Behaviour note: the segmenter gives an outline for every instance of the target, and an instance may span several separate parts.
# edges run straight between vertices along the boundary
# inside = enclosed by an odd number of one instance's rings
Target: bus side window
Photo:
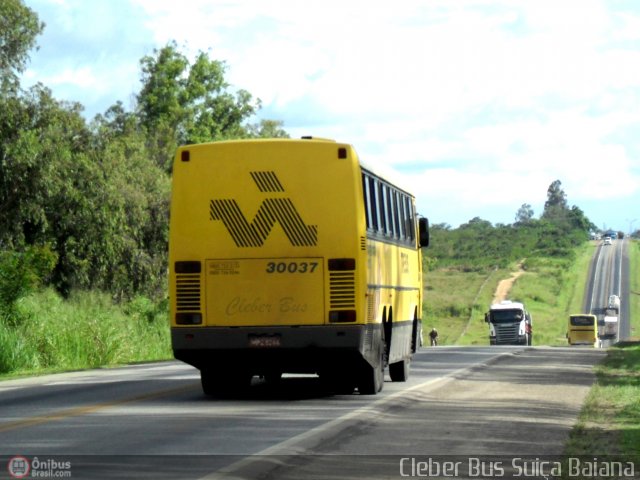
[[[405,198],[405,203],[404,207],[405,211],[405,216],[407,224],[408,236],[411,242],[415,242],[415,224],[412,203],[410,198]]]
[[[372,226],[373,230],[377,232],[380,228],[380,217],[377,199],[377,195],[376,182],[373,177],[368,177],[369,191],[369,196],[370,208],[372,219]]]
[[[393,213],[394,227],[394,235],[398,238],[402,238],[400,226],[400,211],[398,207],[398,192],[394,190],[391,190],[391,194],[390,198],[391,202],[391,209]]]
[[[395,209],[397,213],[398,223],[398,228],[399,236],[401,240],[406,240],[407,235],[406,234],[406,225],[404,215],[404,195],[398,192],[395,196]]]
[[[387,223],[387,236],[391,237],[395,236],[394,225],[394,219],[392,206],[391,201],[391,195],[392,193],[389,187],[386,184],[384,187],[384,193],[385,207]]]
[[[378,201],[380,217],[380,229],[384,235],[388,230],[388,220],[387,215],[384,198],[385,196],[385,189],[384,185],[380,182],[378,182]]]
[[[368,189],[368,184],[367,177],[363,172],[362,177],[363,199],[364,203],[366,223],[366,229],[370,229],[372,224],[371,217],[371,212],[370,197]]]

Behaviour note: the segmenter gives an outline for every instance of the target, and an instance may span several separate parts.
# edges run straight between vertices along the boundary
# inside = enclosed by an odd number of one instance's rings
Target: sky
[[[362,161],[415,195],[418,212],[437,224],[444,223],[454,228],[477,217],[495,224],[512,224],[521,205],[530,204],[536,218],[541,215],[549,186],[558,179],[570,206],[577,205],[596,226],[629,232],[640,229],[640,1],[631,0],[325,0],[321,2],[282,0],[22,0],[47,24],[22,80],[23,88],[39,82],[51,88],[56,98],[82,103],[88,120],[120,101],[130,110],[140,89],[140,58],[176,40],[179,50],[193,60],[199,51],[227,64],[225,77],[234,89],[245,89],[263,102],[257,119],[281,120],[290,136],[314,135],[353,144]]]

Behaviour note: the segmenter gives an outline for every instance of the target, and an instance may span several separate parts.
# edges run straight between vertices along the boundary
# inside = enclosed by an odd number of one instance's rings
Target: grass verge
[[[452,268],[445,268],[427,272],[424,277],[425,292],[423,302],[423,319],[424,338],[428,339],[428,332],[432,327],[436,327],[439,333],[439,344],[444,345],[460,344],[469,345],[488,345],[488,331],[484,322],[484,313],[488,308],[497,284],[501,279],[510,276],[509,269],[489,269],[469,272]]]
[[[606,359],[596,367],[597,379],[588,396],[577,423],[573,429],[565,449],[565,455],[572,457],[585,456],[636,461],[636,471],[640,474],[640,342],[628,342],[609,349]]]
[[[0,375],[18,375],[90,368],[151,360],[172,358],[167,320],[167,304],[156,305],[144,297],[136,298],[124,305],[115,305],[107,295],[94,292],[77,292],[65,301],[54,290],[48,289],[19,300],[16,320],[13,325],[0,321]]]
[[[629,249],[630,279],[630,293],[629,298],[631,326],[631,337],[640,338],[640,241],[636,240],[632,240]]]

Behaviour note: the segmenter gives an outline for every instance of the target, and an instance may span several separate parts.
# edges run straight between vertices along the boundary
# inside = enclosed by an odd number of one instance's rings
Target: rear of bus
[[[567,336],[569,345],[585,345],[596,346],[598,341],[597,318],[594,314],[576,314],[569,317],[568,331]]]
[[[365,325],[364,304],[366,289],[366,228],[362,200],[361,171],[356,153],[351,146],[330,141],[273,139],[221,142],[180,147],[174,161],[170,227],[170,285],[172,341],[175,357],[200,369],[204,393],[213,394],[218,389],[244,384],[254,375],[277,378],[283,373],[313,373],[354,377],[381,362],[380,325]]]

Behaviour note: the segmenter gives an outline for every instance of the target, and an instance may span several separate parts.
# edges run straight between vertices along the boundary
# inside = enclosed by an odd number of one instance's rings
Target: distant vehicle
[[[618,317],[613,315],[609,315],[609,313],[614,313],[608,309],[605,315],[604,320],[604,326],[603,331],[600,336],[600,338],[607,339],[615,339],[618,335]]]
[[[569,345],[587,345],[598,346],[599,341],[598,336],[598,324],[596,315],[590,314],[574,314],[569,317],[567,337]]]
[[[620,308],[620,298],[616,295],[610,295],[609,297],[607,309],[610,309],[615,310],[616,314],[619,314]]]
[[[532,320],[531,316],[522,303],[505,300],[500,303],[491,305],[489,311],[485,315],[485,322],[489,324],[490,345],[532,345]]]
[[[607,245],[612,245],[612,241],[610,237],[605,237],[604,239],[604,243],[602,244]]]

